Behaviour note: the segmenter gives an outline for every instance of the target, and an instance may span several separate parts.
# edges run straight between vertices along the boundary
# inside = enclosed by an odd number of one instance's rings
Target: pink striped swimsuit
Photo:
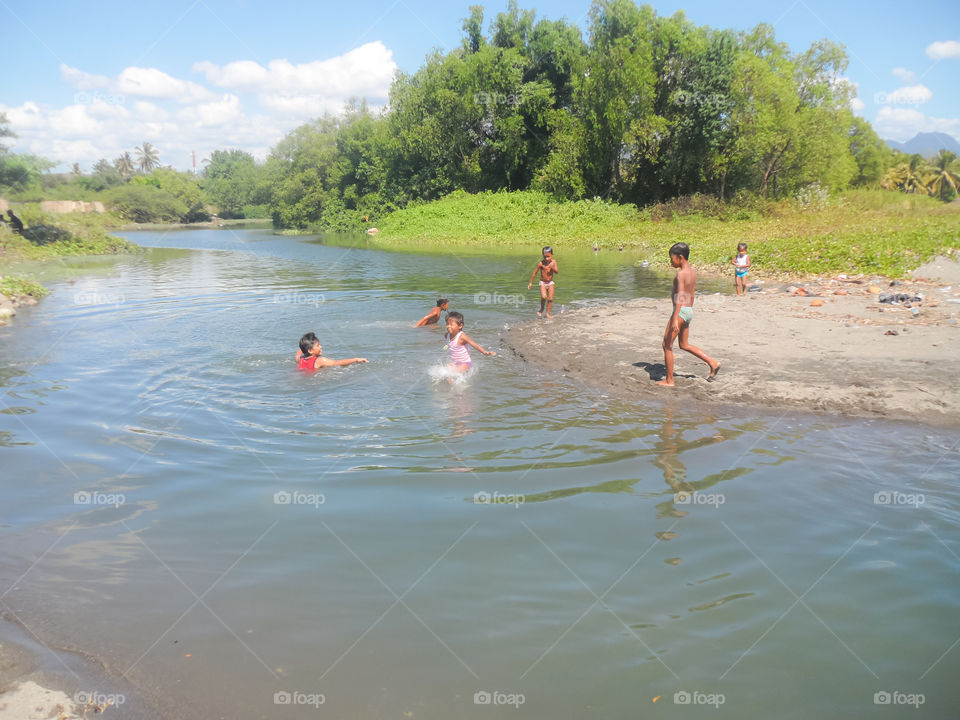
[[[465,364],[470,365],[472,361],[466,345],[459,345],[458,341],[462,332],[461,330],[454,338],[450,339],[449,332],[446,336],[449,342],[449,348],[451,356],[451,360],[456,364]]]

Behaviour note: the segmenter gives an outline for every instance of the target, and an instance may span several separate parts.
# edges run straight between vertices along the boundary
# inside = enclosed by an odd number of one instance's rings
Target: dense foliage
[[[843,47],[825,39],[798,53],[776,39],[772,27],[761,24],[749,31],[717,30],[690,22],[682,12],[666,18],[632,0],[593,0],[586,37],[569,21],[541,19],[512,0],[485,28],[484,8],[470,6],[461,45],[448,53],[433,52],[415,73],[396,75],[387,108],[373,110],[363,101],[352,101],[341,115],[320,117],[293,130],[275,146],[263,164],[242,150],[215,150],[198,176],[161,167],[159,150],[147,142],[111,161],[100,159],[89,173],[48,174],[49,160],[0,150],[0,189],[8,199],[23,202],[44,199],[101,199],[126,218],[140,222],[194,222],[218,213],[221,218],[271,217],[276,227],[355,231],[376,223],[395,210],[444,197],[452,192],[533,191],[571,202],[590,198],[642,207],[684,197],[707,196],[744,208],[744,198],[795,199],[808,206],[849,187],[880,187],[950,200],[956,195],[960,166],[951,154],[932,163],[891,151],[866,121],[850,113],[853,88],[844,78],[848,60]],[[5,118],[0,114],[0,138],[11,135]]]

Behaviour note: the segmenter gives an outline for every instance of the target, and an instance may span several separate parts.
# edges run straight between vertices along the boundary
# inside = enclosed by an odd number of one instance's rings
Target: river
[[[536,319],[537,293],[525,291],[537,254],[483,251],[387,252],[360,240],[281,237],[261,229],[127,233],[148,250],[54,282],[51,296],[0,330],[0,611],[52,647],[80,649],[141,690],[154,718],[416,718],[855,717],[956,717],[960,663],[960,456],[955,432],[901,423],[687,405],[679,392],[661,404],[633,405],[510,358],[473,355],[475,372],[453,385],[435,372],[447,357],[438,328],[411,329],[443,293],[466,318],[465,331],[485,348],[498,350],[501,329]],[[565,253],[558,247],[556,323],[564,310],[668,293],[669,283],[618,253]],[[366,356],[370,363],[306,374],[295,371],[296,342],[314,330],[331,358]],[[700,292],[731,289],[704,280]]]

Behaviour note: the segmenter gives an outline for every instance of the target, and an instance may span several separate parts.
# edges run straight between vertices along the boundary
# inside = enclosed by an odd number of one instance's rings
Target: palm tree
[[[952,151],[941,149],[938,154],[931,169],[931,174],[926,178],[925,185],[930,194],[936,196],[945,201],[949,195],[948,190],[957,193],[960,185],[960,176],[953,172],[949,167],[957,157]]]
[[[159,166],[159,158],[157,150],[150,143],[145,141],[141,147],[134,148],[138,156],[138,160],[137,165],[141,172],[148,173]]]
[[[920,177],[908,163],[903,163],[889,169],[880,184],[883,189],[900,190],[907,193],[915,193],[924,188],[923,184]]]
[[[126,151],[114,161],[114,166],[119,173],[125,180],[129,179],[135,170],[134,163],[129,151]]]

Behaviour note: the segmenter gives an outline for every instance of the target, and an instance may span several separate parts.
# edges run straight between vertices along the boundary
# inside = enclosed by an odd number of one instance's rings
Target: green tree
[[[850,130],[848,130],[850,151],[857,165],[858,171],[852,183],[859,186],[877,185],[883,178],[886,168],[890,167],[893,155],[889,147],[877,134],[866,120],[854,117]]]
[[[131,185],[140,186],[151,186],[164,191],[178,202],[178,207],[183,207],[177,220],[187,223],[209,220],[210,216],[206,208],[208,198],[199,186],[196,178],[192,174],[178,172],[167,168],[154,169],[149,175],[138,175],[131,180]]]
[[[133,174],[135,170],[133,159],[128,151],[126,151],[114,161],[113,165],[116,170],[124,180],[128,180]]]
[[[261,167],[257,165],[252,155],[240,150],[216,150],[212,154],[204,170],[203,186],[211,201],[216,205],[219,216],[227,218],[243,218],[245,206],[263,204],[268,198],[268,194],[264,192]]]
[[[960,183],[960,175],[950,168],[957,158],[956,154],[942,148],[935,159],[928,175],[924,181],[929,193],[945,201],[952,199],[957,194]]]
[[[134,148],[137,155],[137,167],[143,173],[150,173],[154,168],[159,167],[159,156],[156,148],[148,142],[144,142],[141,146]]]

